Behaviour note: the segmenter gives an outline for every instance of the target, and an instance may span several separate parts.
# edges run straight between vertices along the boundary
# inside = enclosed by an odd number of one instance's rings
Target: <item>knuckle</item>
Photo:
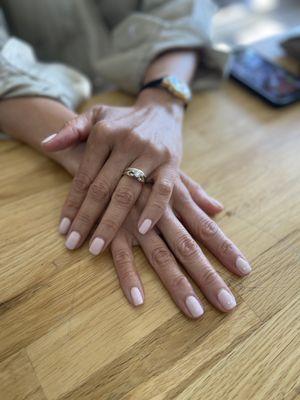
[[[100,135],[104,132],[110,132],[112,130],[112,126],[111,122],[110,122],[106,120],[100,120],[102,121],[98,121],[95,125],[95,133],[99,135]]]
[[[128,188],[120,188],[122,189],[117,189],[114,195],[114,200],[118,206],[127,208],[134,204],[134,196],[130,189]]]
[[[225,240],[221,242],[220,249],[221,253],[224,253],[222,254],[226,255],[231,252],[233,251],[233,245],[229,240]]]
[[[128,264],[123,264],[121,268],[118,269],[118,275],[120,280],[124,282],[131,282],[136,280],[136,277],[134,271],[130,268]]]
[[[214,236],[218,233],[219,229],[218,225],[213,221],[209,218],[208,217],[206,218],[201,218],[199,223],[198,230],[199,236],[205,239],[206,238],[210,238]]]
[[[144,140],[145,149],[147,149],[147,153],[153,158],[160,157],[161,153],[159,147],[154,143],[151,140],[145,139]]]
[[[140,152],[143,148],[143,140],[140,136],[136,129],[121,129],[119,133],[119,137],[122,148],[124,151],[128,152],[132,152],[133,150],[136,152]]]
[[[208,267],[206,267],[203,272],[203,277],[202,275],[203,283],[206,286],[211,286],[217,283],[218,279],[218,275],[217,274],[212,268]]]
[[[117,265],[122,269],[128,266],[131,262],[131,257],[129,252],[123,249],[121,249],[114,252],[114,259]]]
[[[190,195],[187,190],[182,187],[182,185],[179,186],[181,187],[176,187],[175,193],[176,197],[176,200],[177,198],[179,202],[185,205],[187,205],[192,203],[192,200]]]
[[[198,253],[199,249],[197,244],[193,238],[187,234],[182,234],[177,240],[177,244],[176,246],[178,251],[182,256],[186,258],[190,258],[195,257]]]
[[[106,106],[102,104],[100,105],[99,105],[92,107],[91,112],[92,112],[92,116],[94,121],[98,121],[103,115],[106,110]]]
[[[102,227],[104,232],[117,232],[119,230],[119,226],[116,222],[111,219],[108,219],[100,222],[102,223],[100,224]]]
[[[137,128],[132,128],[125,130],[125,137],[130,139],[134,141],[135,142],[140,142],[141,140],[141,136]]]
[[[168,198],[171,196],[172,190],[172,186],[171,182],[167,181],[161,181],[157,183],[157,191],[160,196]]]
[[[180,275],[176,275],[172,280],[171,286],[175,292],[182,291],[188,287],[189,287],[189,283],[187,277],[181,274]]]
[[[153,265],[154,265],[166,268],[167,267],[172,263],[172,257],[171,257],[169,252],[168,249],[161,247],[157,247],[152,251],[151,258]]]
[[[89,214],[79,212],[79,213],[76,218],[76,222],[80,225],[86,226],[90,226],[92,223],[93,222],[90,215],[87,215]]]
[[[79,174],[74,177],[73,182],[73,188],[78,192],[82,193],[87,191],[92,181],[88,174],[84,172],[80,172]]]
[[[92,146],[95,145],[100,145],[105,138],[111,133],[112,129],[111,123],[108,122],[104,120],[100,121],[98,121],[94,126],[91,135],[91,142]]]
[[[158,213],[160,215],[164,213],[166,206],[166,205],[161,202],[157,201],[154,201],[151,208],[156,212],[154,213]]]
[[[71,196],[66,200],[66,202],[64,207],[64,211],[68,210],[69,212],[76,213],[80,205],[80,204],[76,199],[75,197]]]
[[[106,200],[109,198],[110,192],[110,188],[108,184],[108,183],[103,180],[100,181],[96,182],[95,182],[92,184],[89,190],[89,196],[92,200],[97,201],[102,200]]]

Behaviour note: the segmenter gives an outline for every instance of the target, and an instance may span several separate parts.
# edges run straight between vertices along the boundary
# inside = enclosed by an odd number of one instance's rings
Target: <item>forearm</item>
[[[64,155],[61,153],[46,154],[41,147],[41,141],[52,132],[56,132],[69,120],[75,116],[74,112],[70,110],[60,103],[47,98],[37,97],[27,97],[22,98],[16,98],[0,101],[0,125],[1,131],[6,133],[15,138],[27,144],[55,160],[59,162]]]
[[[146,71],[143,84],[144,83],[166,76],[170,75],[174,75],[181,80],[185,81],[186,83],[190,83],[192,79],[196,69],[198,61],[198,56],[196,50],[172,50],[162,54],[158,57],[151,63]]]

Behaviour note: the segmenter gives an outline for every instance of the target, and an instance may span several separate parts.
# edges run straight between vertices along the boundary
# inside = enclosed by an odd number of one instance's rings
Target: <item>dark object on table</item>
[[[292,74],[283,68],[269,61],[257,52],[250,48],[243,48],[235,51],[233,54],[231,69],[230,73],[231,77],[246,87],[272,105],[278,107],[288,105],[300,100],[300,78]]]
[[[292,37],[289,38],[284,40],[280,43],[283,48],[290,57],[294,58],[300,62],[300,33],[298,36]]]

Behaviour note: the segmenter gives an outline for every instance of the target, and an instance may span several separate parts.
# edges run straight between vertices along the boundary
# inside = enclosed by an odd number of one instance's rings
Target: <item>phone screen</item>
[[[279,66],[276,65],[263,58],[260,54],[250,49],[244,49],[236,52],[234,55],[231,74],[237,79],[241,81],[252,89],[256,90],[259,94],[271,100],[280,102],[280,100],[289,99],[292,103],[293,98],[299,96],[300,92],[300,79]]]

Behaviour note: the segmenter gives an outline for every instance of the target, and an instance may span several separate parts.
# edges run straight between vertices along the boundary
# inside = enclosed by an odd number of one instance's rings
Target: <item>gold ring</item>
[[[143,171],[139,169],[130,167],[124,170],[123,175],[126,175],[132,177],[137,180],[137,181],[141,183],[145,183],[146,181],[146,177]]]

